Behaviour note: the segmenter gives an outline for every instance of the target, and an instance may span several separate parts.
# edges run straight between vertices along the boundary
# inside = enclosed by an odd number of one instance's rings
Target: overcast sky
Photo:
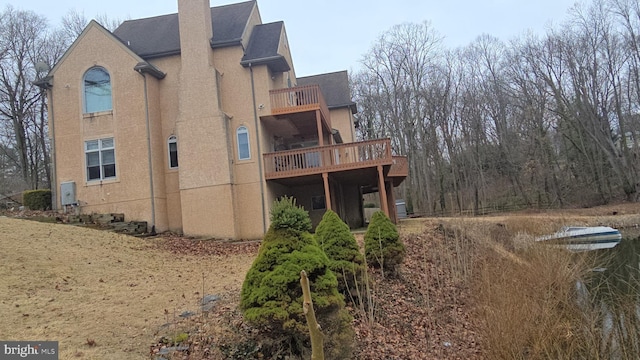
[[[319,1],[297,0],[258,0],[258,6],[264,23],[279,21],[284,21],[291,48],[296,74],[302,76],[344,70],[354,71],[360,68],[360,61],[380,35],[395,25],[408,22],[415,23],[430,21],[434,29],[444,36],[444,44],[450,48],[467,45],[480,35],[486,33],[505,40],[510,40],[528,30],[542,35],[549,25],[563,23],[567,17],[567,11],[577,2],[583,2],[588,0],[377,0],[325,0]],[[6,3],[22,10],[31,10],[48,18],[52,26],[58,26],[61,18],[70,10],[74,9],[90,19],[99,14],[105,14],[108,18],[133,19],[163,15],[177,12],[177,0],[109,0],[105,1],[69,0],[0,0],[3,11]],[[210,0],[211,7],[242,1],[240,0]]]

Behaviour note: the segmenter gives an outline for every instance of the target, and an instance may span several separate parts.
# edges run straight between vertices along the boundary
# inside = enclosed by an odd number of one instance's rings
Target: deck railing
[[[393,163],[389,171],[388,176],[391,177],[404,177],[408,176],[409,166],[408,160],[406,156],[393,156],[392,158]]]
[[[278,115],[313,110],[320,110],[324,118],[328,121],[329,112],[328,107],[318,84],[273,90],[270,91],[271,111],[272,115]]]
[[[326,172],[347,170],[382,165],[392,165],[391,147],[389,138],[380,140],[372,140],[343,144],[323,146],[267,153],[263,155],[266,179],[271,179],[315,174]]]

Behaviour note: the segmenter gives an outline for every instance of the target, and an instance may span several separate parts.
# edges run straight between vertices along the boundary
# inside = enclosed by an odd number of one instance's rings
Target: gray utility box
[[[60,184],[60,189],[61,205],[63,206],[76,204],[76,186],[75,182],[64,182]]]
[[[404,200],[400,199],[401,200],[397,200],[396,203],[397,215],[398,219],[406,219],[407,217],[406,204]]]

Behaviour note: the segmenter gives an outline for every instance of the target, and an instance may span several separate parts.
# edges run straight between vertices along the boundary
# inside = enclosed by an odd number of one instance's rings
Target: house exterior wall
[[[155,81],[157,84],[157,91],[154,96],[155,104],[152,108],[159,113],[160,119],[161,133],[156,141],[162,144],[162,151],[154,151],[154,158],[162,163],[156,169],[162,170],[162,176],[164,180],[164,190],[166,197],[166,207],[165,211],[167,215],[168,225],[168,230],[175,232],[182,232],[182,207],[180,197],[180,190],[179,177],[180,161],[177,168],[172,170],[169,166],[168,149],[168,140],[170,136],[176,136],[179,145],[182,139],[177,136],[177,129],[176,124],[179,112],[178,99],[179,76],[181,67],[180,55],[171,56],[153,60],[152,64],[166,73],[165,79]]]
[[[144,99],[144,82],[142,77],[133,70],[138,60],[120,44],[109,38],[105,31],[97,26],[91,26],[82,36],[57,69],[51,96],[55,115],[57,164],[56,188],[59,189],[62,182],[72,181],[76,182],[76,194],[80,210],[87,213],[96,212],[124,212],[129,219],[151,219],[149,180]],[[83,78],[85,71],[95,66],[101,66],[109,72],[112,86],[112,98],[113,110],[83,115]],[[116,165],[116,179],[87,181],[84,141],[105,138],[114,138]],[[163,189],[158,189],[155,196],[162,199],[165,195]],[[161,228],[167,225],[160,223]]]
[[[351,111],[348,107],[342,107],[344,108],[332,109],[330,112],[331,119],[333,128],[337,129],[340,133],[344,143],[356,142],[355,135],[355,130],[353,118]]]
[[[326,211],[326,207],[321,209],[313,209],[312,202],[312,198],[316,196],[324,196],[324,188],[322,183],[315,183],[302,186],[290,187],[288,195],[293,196],[296,200],[298,206],[302,206],[308,212],[314,229],[318,225]],[[325,198],[325,206],[329,200]]]

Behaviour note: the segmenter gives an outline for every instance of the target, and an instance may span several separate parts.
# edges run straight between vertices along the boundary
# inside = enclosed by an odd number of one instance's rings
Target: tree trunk
[[[309,327],[312,349],[312,353],[311,360],[324,360],[324,350],[323,348],[324,336],[318,323],[315,314],[311,297],[311,294],[309,282],[306,272],[303,270],[300,275],[301,275],[300,281],[303,293],[303,310]]]

